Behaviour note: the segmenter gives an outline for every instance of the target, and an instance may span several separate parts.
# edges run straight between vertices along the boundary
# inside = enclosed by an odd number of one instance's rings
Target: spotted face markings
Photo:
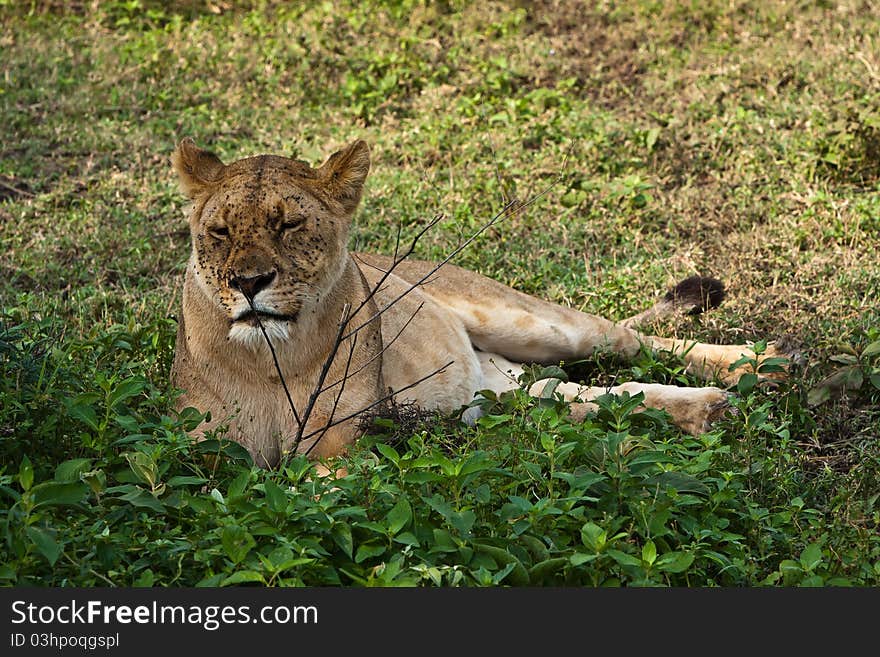
[[[210,297],[229,319],[231,324],[248,309],[244,295],[231,284],[236,277],[247,278],[275,273],[271,283],[256,295],[264,311],[277,314],[287,321],[297,317],[306,305],[312,314],[337,274],[333,264],[340,262],[347,236],[348,217],[337,215],[320,194],[309,191],[290,172],[275,164],[269,156],[255,157],[247,172],[239,172],[220,182],[217,189],[195,209],[192,216],[193,226],[194,269],[198,280]]]

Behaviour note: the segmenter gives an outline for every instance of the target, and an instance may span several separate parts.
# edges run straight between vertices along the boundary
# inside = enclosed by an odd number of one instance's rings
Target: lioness
[[[361,197],[370,162],[368,145],[360,140],[333,154],[318,168],[285,157],[261,155],[226,164],[185,138],[171,156],[183,193],[193,201],[189,214],[192,248],[184,279],[182,307],[172,374],[174,384],[185,391],[177,403],[212,413],[201,433],[228,424],[229,436],[246,447],[260,466],[273,466],[290,450],[325,458],[342,453],[359,436],[358,414],[385,398],[417,404],[420,408],[453,411],[472,401],[478,390],[490,389],[498,393],[515,388],[524,362],[549,363],[581,358],[603,348],[630,357],[642,346],[681,354],[689,369],[708,380],[715,376],[728,385],[740,376],[727,366],[752,351],[742,346],[711,345],[644,335],[630,327],[532,297],[449,263],[435,271],[431,263],[349,252],[347,246],[350,222]],[[717,387],[694,388],[630,382],[610,388],[611,392],[645,393],[644,405],[665,409],[682,429],[695,434],[706,430],[728,405],[728,393]],[[591,408],[590,400],[609,391],[565,382],[555,387],[581,416]],[[547,381],[532,385],[531,394],[540,395]]]

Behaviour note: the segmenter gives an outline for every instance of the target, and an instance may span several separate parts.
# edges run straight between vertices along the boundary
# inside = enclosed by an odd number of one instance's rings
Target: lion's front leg
[[[645,343],[654,351],[668,351],[682,357],[688,371],[708,381],[716,379],[726,385],[735,385],[743,374],[754,371],[769,359],[782,359],[786,361],[779,370],[759,374],[762,379],[781,379],[787,375],[787,364],[792,356],[773,344],[768,345],[762,354],[758,355],[748,345],[719,345],[702,343],[694,341],[644,336]],[[738,366],[731,370],[731,366],[744,358],[749,359],[747,363]]]
[[[632,395],[644,393],[644,407],[657,408],[668,412],[676,426],[693,435],[699,435],[709,430],[714,422],[720,418],[730,406],[730,394],[716,387],[682,387],[671,385],[630,382],[609,388],[580,386],[569,382],[558,383],[555,390],[571,403],[572,418],[581,422],[587,413],[595,411],[597,407],[593,400],[606,393],[619,394],[626,392]],[[549,381],[538,381],[530,387],[530,394],[540,397]]]

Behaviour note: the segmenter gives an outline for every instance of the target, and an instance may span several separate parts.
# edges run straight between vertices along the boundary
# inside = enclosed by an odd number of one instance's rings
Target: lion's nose
[[[276,276],[276,271],[260,274],[254,276],[235,276],[231,277],[230,282],[231,287],[240,291],[249,299],[253,299],[258,293],[270,285]]]

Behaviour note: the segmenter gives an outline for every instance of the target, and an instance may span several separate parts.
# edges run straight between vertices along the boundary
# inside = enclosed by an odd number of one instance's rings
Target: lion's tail
[[[725,298],[725,288],[722,282],[712,277],[691,276],[681,281],[673,288],[667,292],[663,299],[647,310],[619,322],[623,326],[634,328],[645,325],[657,319],[676,313],[695,315],[719,306]]]

